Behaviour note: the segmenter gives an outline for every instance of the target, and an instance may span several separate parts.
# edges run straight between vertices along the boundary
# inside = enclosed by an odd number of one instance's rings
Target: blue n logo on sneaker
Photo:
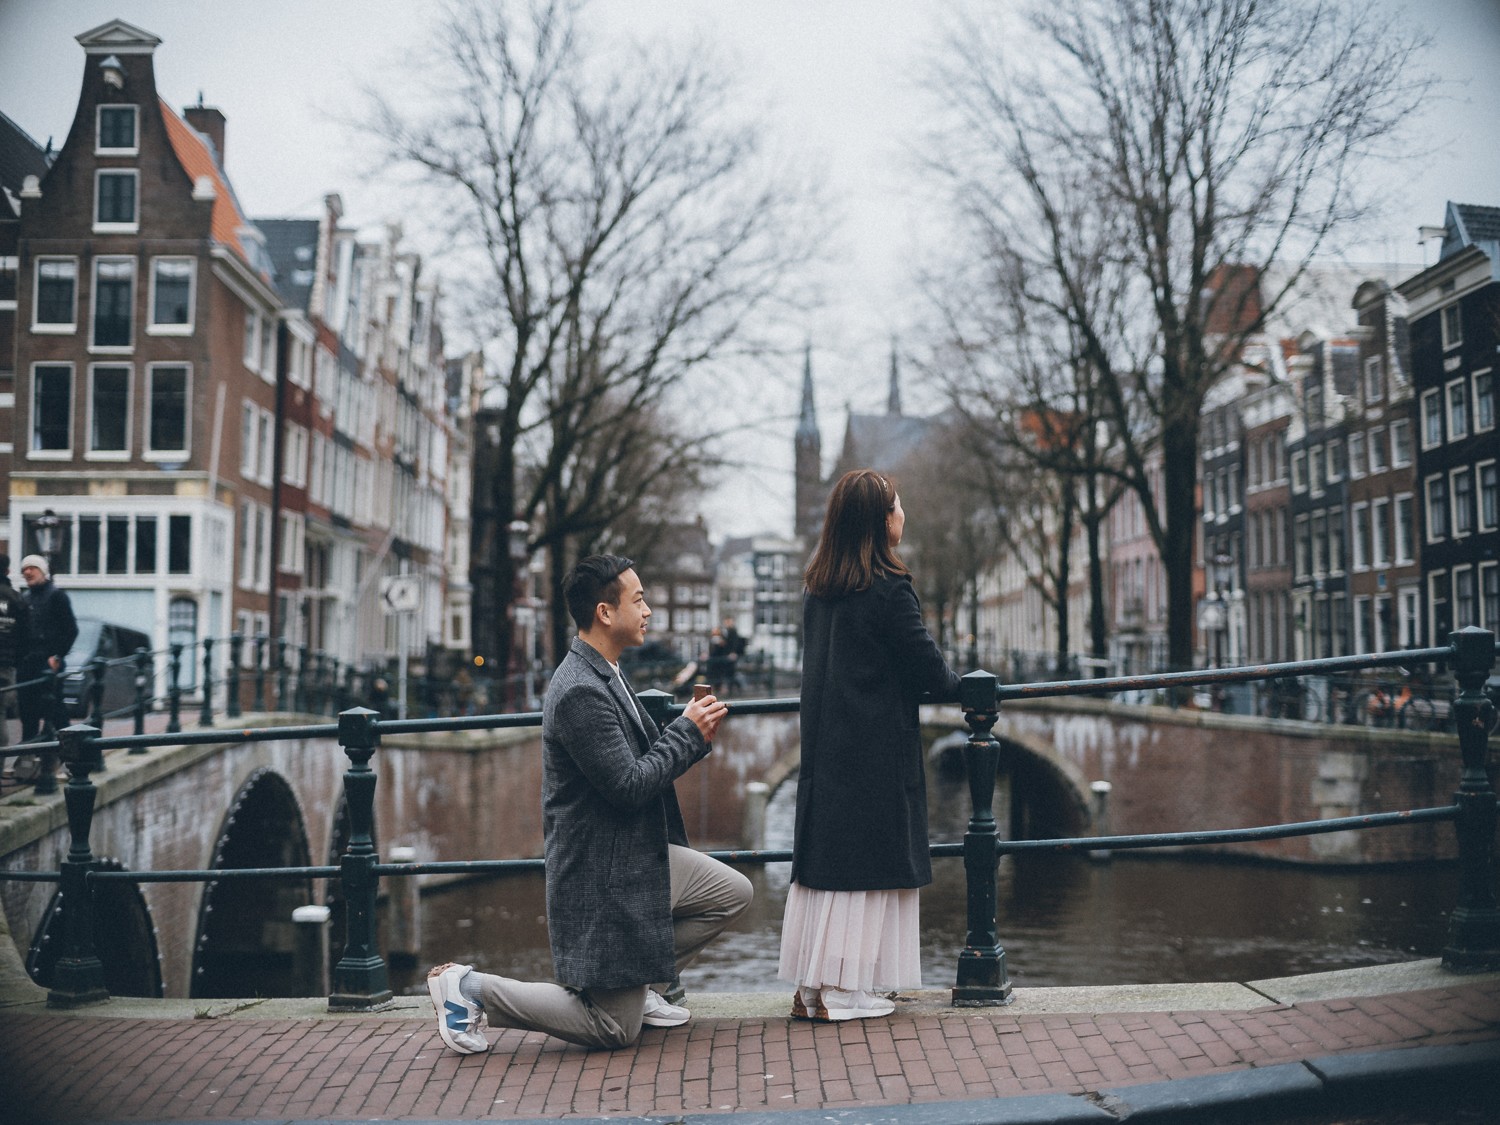
[[[448,1012],[447,1025],[450,1030],[459,1031],[466,1031],[471,1020],[465,1006],[450,1000],[445,1002],[445,1007]]]

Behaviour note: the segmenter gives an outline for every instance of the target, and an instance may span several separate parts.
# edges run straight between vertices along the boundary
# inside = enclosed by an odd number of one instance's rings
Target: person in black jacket
[[[49,669],[59,674],[63,673],[66,657],[79,633],[69,596],[52,581],[48,561],[43,555],[31,554],[21,560],[21,572],[27,586],[24,597],[28,611],[29,639],[17,667],[18,681],[22,683],[42,678]],[[31,738],[40,733],[45,719],[57,732],[67,726],[69,721],[55,682],[33,684],[18,691],[22,740]]]
[[[0,749],[9,746],[7,719],[14,700],[17,666],[28,645],[27,609],[21,594],[12,587],[9,575],[10,557],[0,552]]]
[[[782,934],[779,976],[797,985],[792,1011],[794,1019],[841,1020],[887,1015],[895,1006],[880,992],[920,987],[918,888],[931,882],[924,762],[917,709],[924,693],[941,700],[955,700],[960,686],[925,627],[909,573],[896,554],[906,518],[893,484],[867,468],[845,474],[832,489],[820,539],[805,573],[801,707],[801,759],[797,787],[792,870]]]

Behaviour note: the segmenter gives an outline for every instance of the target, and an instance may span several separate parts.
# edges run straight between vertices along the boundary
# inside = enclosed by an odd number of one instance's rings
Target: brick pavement
[[[142,1019],[52,1013],[35,1008],[0,1011],[0,1121],[22,1125],[46,1121],[109,1120],[552,1117],[852,1107],[1089,1091],[1383,1048],[1490,1041],[1500,1038],[1500,979],[1492,976],[1419,991],[1274,1004],[1250,1010],[1021,1015],[1008,1008],[901,1011],[889,1019],[816,1026],[781,1018],[700,1018],[677,1030],[647,1029],[637,1046],[616,1052],[588,1051],[531,1032],[490,1031],[495,1048],[488,1055],[460,1056],[442,1049],[430,1019],[385,1017]]]

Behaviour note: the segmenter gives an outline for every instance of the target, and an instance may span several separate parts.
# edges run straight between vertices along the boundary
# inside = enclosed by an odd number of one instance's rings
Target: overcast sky
[[[763,114],[778,146],[824,168],[829,197],[842,216],[827,307],[809,312],[793,334],[812,339],[825,453],[832,458],[842,437],[844,411],[883,409],[891,334],[910,324],[916,311],[907,271],[922,254],[925,209],[902,148],[919,134],[929,107],[913,81],[924,53],[939,35],[939,0],[593,0],[588,19],[604,35],[699,35],[717,44],[736,63],[748,106]],[[364,178],[367,160],[336,119],[359,111],[361,85],[397,80],[403,50],[423,38],[439,5],[420,0],[0,0],[0,109],[40,141],[62,142],[73,116],[84,57],[73,36],[116,17],[160,36],[155,73],[161,94],[177,108],[202,99],[227,114],[226,160],[238,197],[252,217],[314,216],[326,191],[341,193],[351,222],[373,224],[391,216],[396,201]],[[1377,0],[1418,14],[1436,39],[1428,64],[1452,83],[1421,131],[1431,154],[1390,186],[1403,203],[1386,227],[1370,230],[1363,257],[1423,264],[1415,228],[1441,222],[1446,200],[1500,205],[1500,0]],[[780,421],[764,441],[760,469],[716,495],[705,515],[715,536],[790,528],[791,446],[801,362],[766,394],[786,398]],[[920,386],[904,387],[909,410],[929,405]]]

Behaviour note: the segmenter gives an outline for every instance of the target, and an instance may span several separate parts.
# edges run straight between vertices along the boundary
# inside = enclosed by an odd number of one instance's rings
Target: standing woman
[[[845,473],[831,492],[821,537],[805,573],[801,741],[792,872],[783,927],[779,977],[798,985],[791,1015],[797,1019],[840,1020],[887,1015],[895,1006],[880,992],[921,987],[918,888],[931,882],[924,764],[917,707],[923,693],[955,700],[960,685],[924,626],[908,570],[895,553],[906,521],[899,497],[889,479],[869,469]]]

